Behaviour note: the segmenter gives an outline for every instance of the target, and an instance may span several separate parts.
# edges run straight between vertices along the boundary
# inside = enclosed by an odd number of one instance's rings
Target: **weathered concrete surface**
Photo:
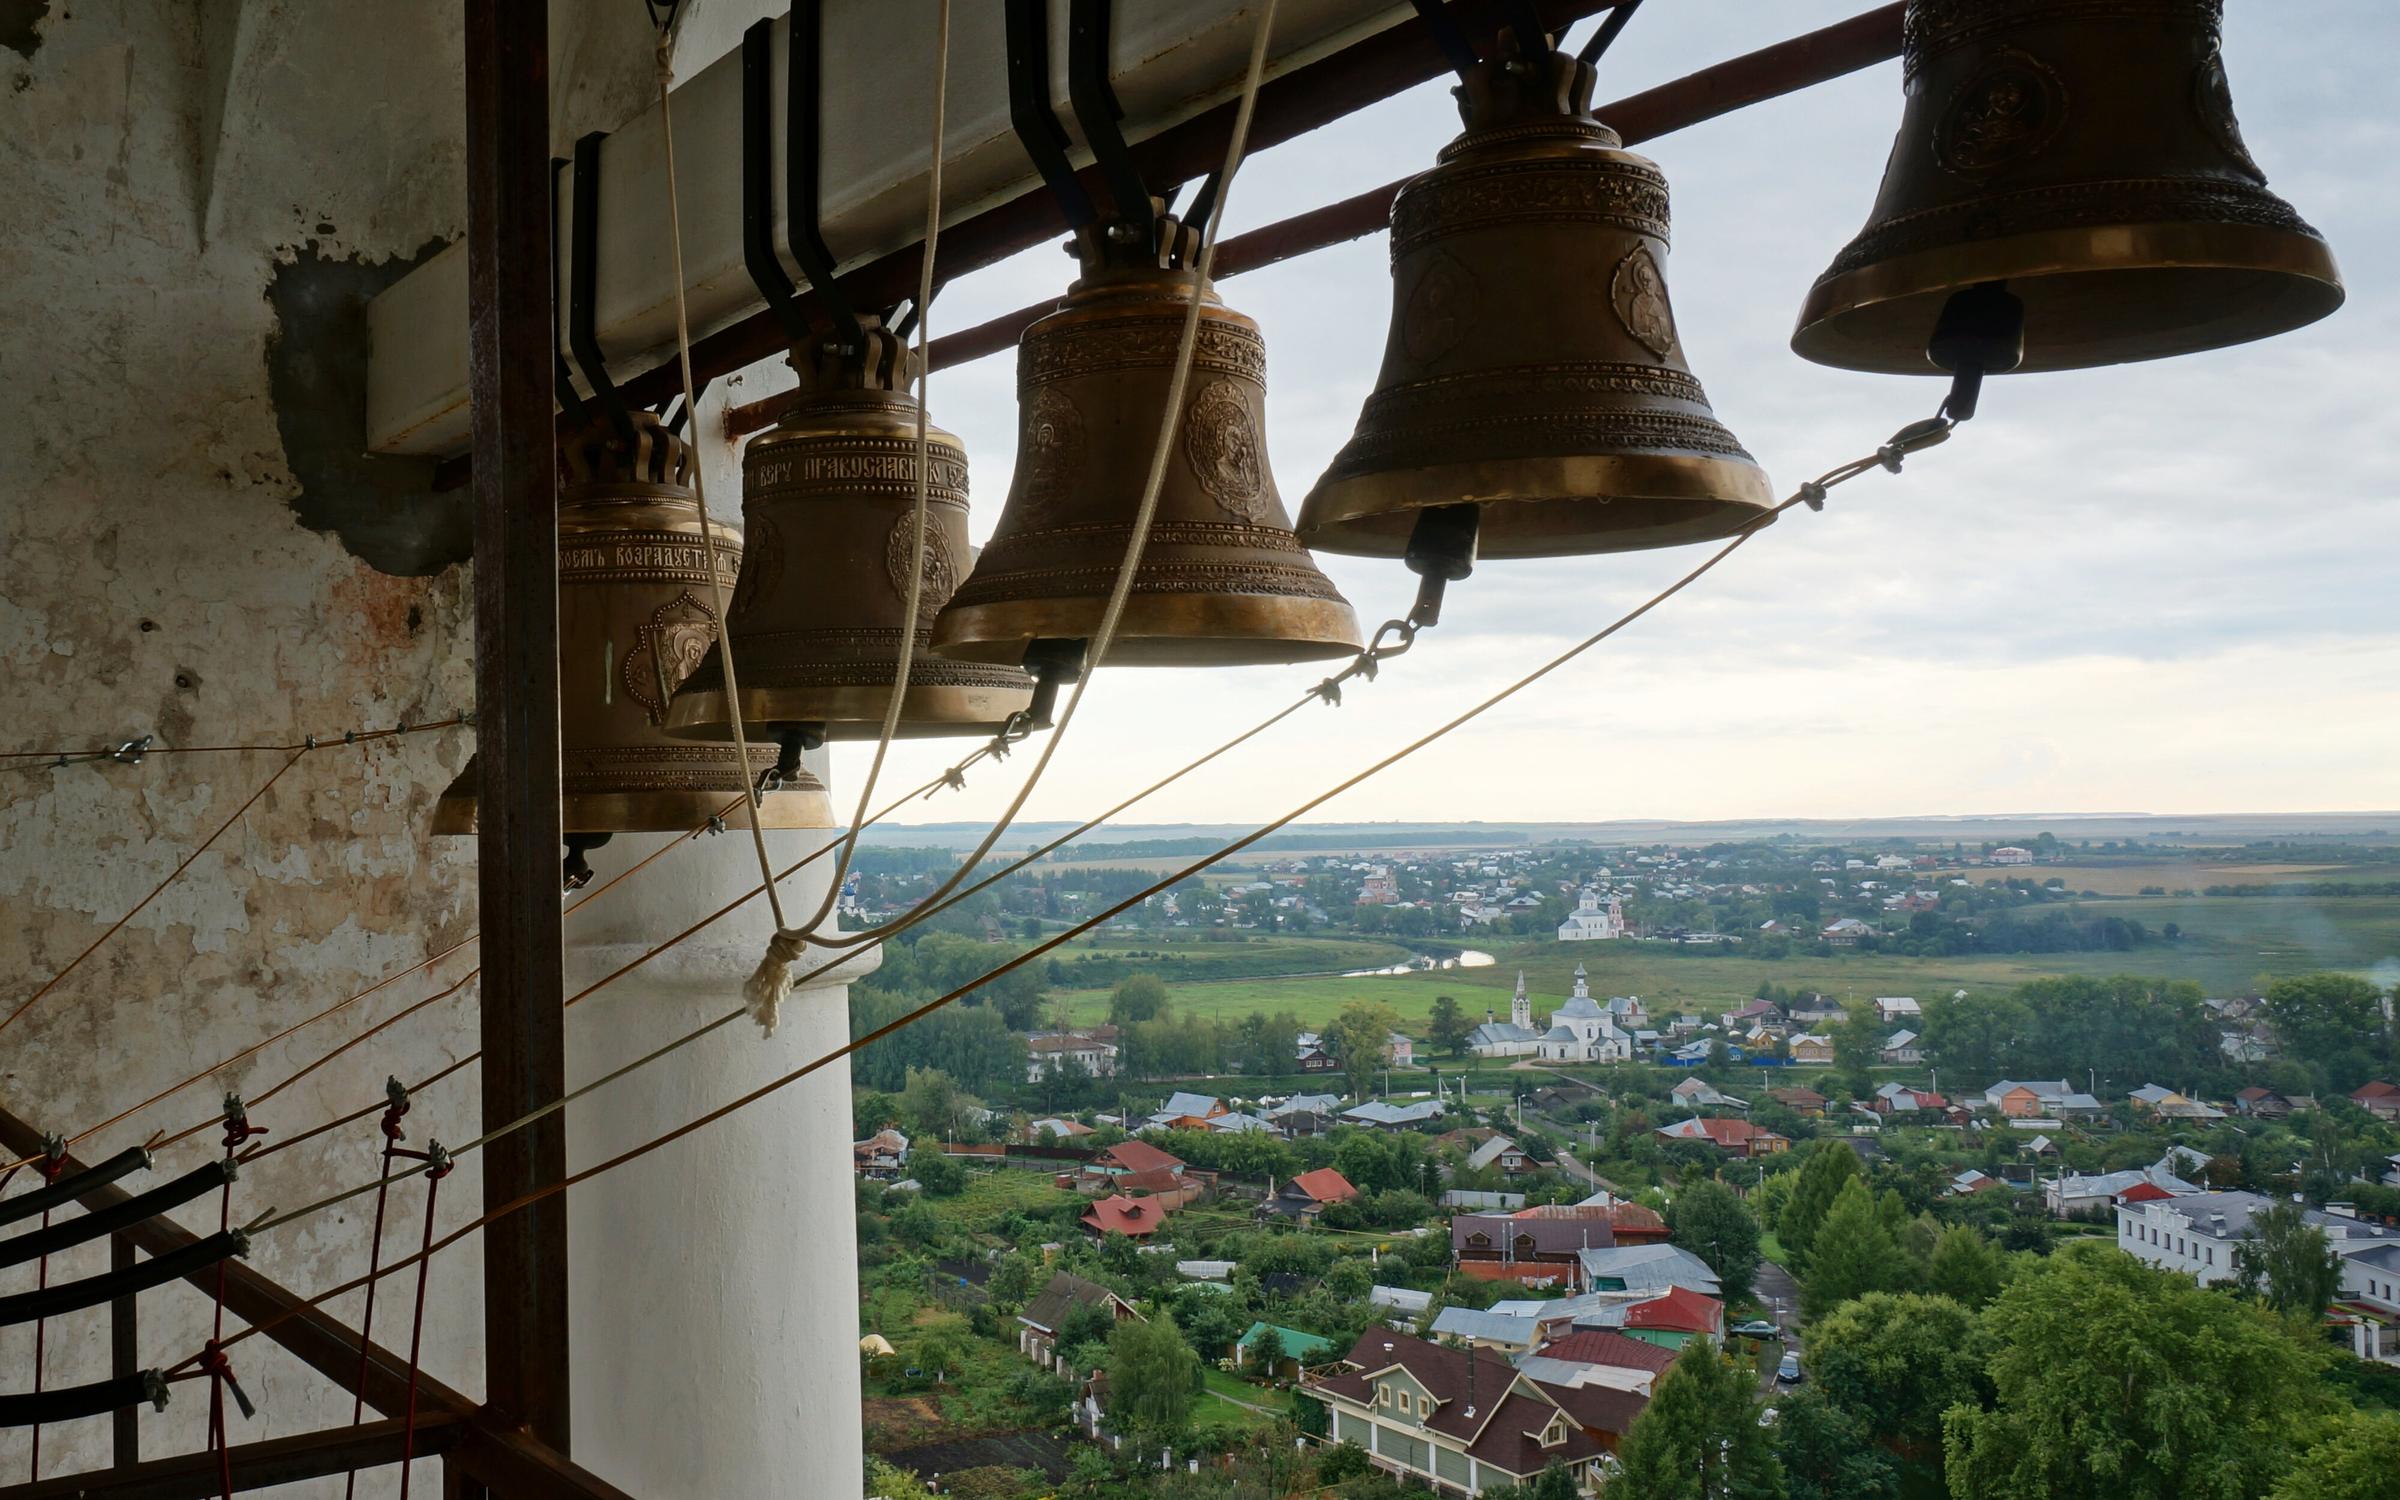
[[[464,229],[460,13],[450,0],[76,0],[72,6],[0,3],[0,361],[14,416],[0,431],[0,750],[90,745],[152,732],[166,745],[262,742],[442,717],[472,705],[468,579],[442,518],[345,470],[324,387],[336,348],[326,324],[358,286]],[[472,846],[426,836],[428,806],[473,748],[467,730],[310,755],[159,900],[0,1040],[0,1101],[38,1124],[76,1131],[453,941],[473,923]],[[275,754],[156,756],[144,765],[0,770],[0,1013],[5,1013],[126,911],[274,770]],[[384,1076],[423,1077],[476,1045],[471,990],[331,1064],[260,1110],[256,1121],[285,1136],[377,1099]],[[224,1087],[255,1093],[338,1040],[437,988],[420,976],[80,1146],[94,1156],[210,1116]],[[557,49],[594,75],[561,93],[560,139],[638,109],[649,85],[647,33],[617,25],[587,36],[580,6],[554,6]],[[281,1155],[242,1176],[234,1217],[300,1204],[373,1172],[372,1124]],[[253,1262],[288,1286],[316,1290],[364,1270],[364,1199],[261,1241]],[[235,1363],[262,1408],[237,1441],[346,1422],[348,1397],[258,1340]],[[445,1381],[479,1390],[479,1258],[471,1240],[436,1262],[426,1362]],[[205,1298],[175,1287],[143,1299],[142,1358],[163,1365],[195,1351],[208,1323]],[[65,1385],[106,1373],[106,1318],[91,1313],[50,1329],[47,1379]],[[478,1129],[472,1068],[419,1098],[409,1129],[457,1141]],[[141,1419],[146,1455],[199,1446],[206,1400],[187,1384],[166,1413]],[[93,1419],[45,1433],[44,1474],[106,1465],[109,1424]],[[0,1387],[24,1388],[30,1330],[0,1329]],[[481,1199],[472,1157],[442,1195],[444,1223],[463,1222]],[[26,1435],[0,1432],[0,1483],[25,1476]],[[414,1187],[394,1198],[392,1252],[419,1229]],[[162,1159],[161,1174],[188,1168],[214,1147],[212,1131]],[[53,1264],[54,1279],[106,1269],[96,1246]],[[378,1329],[397,1340],[404,1295],[381,1302]],[[215,1205],[195,1205],[185,1222],[213,1230]],[[31,1285],[30,1269],[0,1273],[0,1289]],[[720,839],[704,857],[731,861],[743,851]]]

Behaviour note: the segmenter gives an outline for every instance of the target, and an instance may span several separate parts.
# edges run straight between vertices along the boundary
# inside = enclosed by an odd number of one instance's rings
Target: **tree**
[[[2382,1009],[2383,993],[2373,983],[2347,974],[2319,973],[2285,979],[2268,986],[2264,998],[2265,1011],[2287,1053],[2318,1068],[2330,1084],[2341,1091],[2358,1085],[2389,1057],[2391,1041]]]
[[[2008,1280],[2009,1263],[2005,1255],[1974,1227],[1956,1224],[1942,1231],[1927,1260],[1923,1284],[1928,1292],[1955,1300],[1970,1310],[1979,1310],[1997,1296]]]
[[[1321,1485],[1331,1486],[1365,1475],[1370,1467],[1367,1451],[1354,1442],[1345,1441],[1321,1451],[1317,1464],[1317,1478]]]
[[[1621,1468],[1604,1492],[1610,1500],[1763,1500],[1781,1493],[1781,1473],[1766,1430],[1759,1426],[1750,1380],[1705,1339],[1692,1340],[1657,1382],[1651,1401],[1635,1419],[1616,1452]]]
[[[1848,1410],[1829,1401],[1819,1391],[1803,1390],[1784,1400],[1774,1432],[1777,1456],[1784,1470],[1787,1500],[1899,1500],[1898,1479],[1892,1461],[1871,1442],[1865,1424]]]
[[[1351,1097],[1362,1099],[1370,1094],[1375,1073],[1383,1066],[1385,1049],[1398,1026],[1397,1016],[1389,1006],[1378,1002],[1355,1002],[1345,1006],[1325,1029],[1325,1039],[1333,1045],[1345,1074]]]
[[[2236,1500],[2261,1494],[2292,1465],[2299,1439],[2331,1399],[2316,1373],[2325,1356],[2266,1312],[2142,1263],[2106,1244],[2085,1242],[2068,1246],[2017,1278],[1982,1315],[1996,1404],[1989,1409],[1956,1408],[1945,1419],[1946,1470],[1954,1500]]]
[[[1944,1412],[1958,1404],[1981,1406],[1989,1396],[1982,1374],[1983,1354],[1971,1312],[1950,1298],[1914,1293],[1871,1292],[1847,1302],[1808,1328],[1805,1341],[1810,1371],[1822,1396],[1857,1420],[1872,1439],[1918,1459],[1940,1452]]]
[[[1170,1007],[1170,994],[1164,982],[1151,973],[1134,973],[1116,986],[1110,998],[1109,1021],[1121,1028],[1163,1017]]]
[[[980,1106],[979,1101],[959,1088],[948,1074],[938,1069],[913,1067],[907,1069],[905,1085],[900,1095],[900,1109],[911,1130],[926,1144],[918,1149],[931,1149],[931,1143],[961,1139]]]
[[[1818,1141],[1799,1171],[1777,1225],[1779,1236],[1792,1261],[1794,1270],[1804,1270],[1814,1246],[1817,1231],[1843,1186],[1861,1176],[1859,1157],[1846,1143],[1836,1140]]]
[[[1432,1047],[1455,1058],[1464,1056],[1472,1026],[1454,998],[1447,995],[1436,996],[1430,1011],[1428,1036]]]
[[[1280,1334],[1271,1325],[1261,1329],[1257,1336],[1250,1341],[1246,1350],[1246,1366],[1254,1376],[1271,1379],[1287,1355]]]
[[[1809,1319],[1821,1318],[1852,1298],[1894,1286],[1901,1280],[1900,1251],[1862,1179],[1845,1182],[1817,1231],[1802,1289],[1802,1309]]]
[[[2310,1448],[2269,1493],[2268,1500],[2389,1500],[2400,1472],[2400,1414],[2356,1412],[2339,1417],[2324,1437]]]
[[[1110,1419],[1118,1431],[1140,1434],[1144,1439],[1175,1440],[1188,1426],[1193,1388],[1198,1378],[1199,1359],[1170,1315],[1163,1310],[1147,1320],[1130,1319],[1118,1324],[1109,1341]]]
[[[967,1176],[966,1167],[935,1149],[920,1149],[912,1154],[909,1170],[926,1194],[936,1197],[951,1197],[963,1190]]]
[[[2251,1216],[2253,1237],[2235,1247],[2234,1260],[2238,1283],[2246,1295],[2260,1298],[2280,1313],[2315,1322],[2339,1291],[2343,1266],[2324,1231],[2310,1223],[2301,1205],[2286,1201],[2275,1203]]]
[[[1886,1029],[1880,1021],[1878,1012],[1872,1005],[1853,1008],[1833,1029],[1835,1065],[1845,1084],[1854,1095],[1864,1097],[1872,1088],[1870,1069],[1880,1060]]]
[[[1758,1224],[1742,1201],[1722,1182],[1705,1179],[1685,1185],[1670,1204],[1668,1218],[1672,1242],[1706,1262],[1720,1279],[1723,1300],[1732,1303],[1747,1302],[1752,1294],[1753,1280],[1760,1256]]]

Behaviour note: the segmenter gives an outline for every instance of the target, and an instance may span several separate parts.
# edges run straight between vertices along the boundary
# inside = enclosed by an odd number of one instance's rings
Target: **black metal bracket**
[[[1070,139],[1051,108],[1048,39],[1048,8],[1046,0],[1005,0],[1006,54],[1012,128],[1073,229],[1080,231],[1092,226],[1098,217],[1091,198],[1069,164],[1066,151]]]
[[[576,427],[588,426],[591,416],[574,384],[572,372],[564,350],[554,347],[554,385],[556,398],[562,410]],[[558,220],[558,197],[559,181],[569,162],[567,158],[553,157],[551,161],[552,172],[551,195],[553,221]],[[553,307],[560,305],[557,258],[554,254],[552,262],[551,290]]]
[[[820,220],[821,186],[823,36],[823,0],[797,0],[791,12],[787,91],[786,187],[787,230],[791,248],[845,354],[863,347],[864,331],[859,318],[838,285],[836,261],[822,235]]]
[[[1114,0],[1070,0],[1067,72],[1071,105],[1112,200],[1113,220],[1105,229],[1110,243],[1145,258],[1153,253],[1157,237],[1156,215],[1149,195],[1123,136],[1120,123],[1124,114],[1110,81],[1110,34]]]
[[[1454,72],[1463,79],[1481,62],[1477,52],[1454,17],[1447,12],[1442,0],[1413,0],[1414,10],[1435,45]]]
[[[100,1210],[69,1219],[0,1242],[0,1268],[18,1265],[106,1235],[166,1212],[225,1186],[235,1178],[239,1170],[232,1160],[220,1157],[170,1182]]]
[[[745,266],[753,283],[782,326],[788,341],[798,348],[815,336],[800,305],[798,289],[782,267],[775,245],[772,176],[771,85],[773,20],[760,20],[745,32],[742,45],[743,99],[742,180]]]
[[[577,366],[602,414],[630,437],[632,424],[627,404],[609,375],[596,331],[596,273],[600,164],[600,148],[608,133],[595,131],[577,140],[573,156],[574,180],[570,226],[572,259],[569,295],[569,344]]]
[[[56,1180],[39,1189],[0,1201],[0,1226],[73,1202],[79,1195],[151,1166],[151,1157],[146,1148],[131,1147],[81,1172]]]
[[[1541,20],[1535,0],[1508,0],[1503,8],[1515,38],[1518,57],[1528,62],[1543,57],[1551,50],[1549,35]]]
[[[1640,7],[1642,0],[1620,0],[1579,51],[1578,60],[1588,65],[1597,64]]]

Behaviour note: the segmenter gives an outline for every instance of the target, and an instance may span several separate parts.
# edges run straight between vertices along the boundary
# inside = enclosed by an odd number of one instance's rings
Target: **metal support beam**
[[[1896,2],[1713,66],[1594,110],[1630,146],[1895,58],[1900,54],[1903,3]],[[1214,272],[1220,280],[1384,230],[1404,178],[1225,240],[1218,248]],[[930,341],[928,367],[937,370],[1012,349],[1026,329],[1056,306],[1051,298]],[[734,439],[770,426],[796,397],[788,392],[728,410],[725,417],[725,434]]]
[[[235,1492],[249,1492],[399,1462],[403,1449],[403,1421],[389,1419],[354,1426],[288,1436],[235,1446],[228,1453]],[[220,1494],[217,1456],[206,1448],[142,1463],[120,1464],[106,1471],[71,1474],[0,1489],[0,1500],[206,1500]],[[446,1453],[460,1442],[466,1430],[461,1418],[448,1412],[419,1415],[413,1449],[419,1458]]]
[[[480,925],[509,939],[486,953],[481,983],[482,1115],[488,1130],[554,1101],[564,1093],[563,984],[559,857],[561,838],[553,383],[555,364],[546,0],[470,0],[466,7],[467,238],[474,479]],[[484,1235],[486,1389],[492,1405],[561,1453],[570,1441],[565,1198],[555,1196],[492,1225]],[[565,1120],[563,1112],[493,1143],[481,1155],[486,1208],[507,1203],[566,1175]]]
[[[110,1303],[111,1376],[121,1380],[139,1373],[139,1342],[136,1298],[128,1294]],[[138,1409],[126,1408],[112,1414],[113,1463],[121,1468],[139,1463]],[[111,1272],[120,1274],[132,1269],[135,1262],[135,1247],[123,1234],[111,1236]]]

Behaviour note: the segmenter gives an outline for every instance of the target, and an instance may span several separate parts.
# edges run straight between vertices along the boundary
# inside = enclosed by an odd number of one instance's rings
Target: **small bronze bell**
[[[2223,0],[1914,0],[1905,16],[1905,112],[1869,223],[1810,290],[1791,342],[1796,353],[1825,365],[1892,373],[1939,373],[1926,347],[1949,297],[1998,282],[2024,303],[2022,370],[2059,370],[2170,356],[2268,337],[2326,317],[2345,297],[2326,242],[2265,184],[2236,124],[2218,44]]]
[[[915,538],[918,401],[908,392],[913,356],[894,332],[867,318],[858,348],[819,350],[803,373],[811,389],[772,429],[751,441],[744,454],[744,514],[748,545],[728,610],[745,731],[755,740],[878,738],[899,664],[912,567],[923,570],[917,638],[897,733],[904,737],[992,734],[1033,701],[1033,682],[1018,670],[941,659],[927,645],[929,623],[969,571],[966,456],[957,437],[928,425],[927,538]],[[719,657],[713,650],[681,687],[667,717],[669,734],[721,742],[732,737],[732,716]]]
[[[1283,663],[1350,655],[1362,644],[1353,611],[1293,534],[1270,467],[1264,440],[1264,342],[1254,321],[1225,307],[1195,270],[1176,268],[1195,238],[1162,215],[1158,243],[1179,250],[1156,266],[1113,264],[1093,252],[1060,306],[1026,331],[1018,348],[1019,450],[1012,486],[992,540],[935,625],[934,649],[958,660],[1018,664],[1037,641],[1086,640],[1095,634],[1124,557],[1153,458],[1190,297],[1202,298],[1197,340],[1159,502],[1109,656],[1115,664],[1196,666]],[[1086,252],[1106,243],[1105,235],[1087,235]]]
[[[679,744],[660,729],[672,695],[715,640],[716,625],[689,448],[647,412],[635,411],[628,430],[603,421],[567,444],[558,518],[562,827],[571,836],[637,831],[691,831],[721,814],[729,826],[746,826],[745,778],[732,747]],[[834,823],[827,789],[805,770],[788,769],[778,788],[760,799],[761,825],[770,828],[823,828]],[[476,771],[472,761],[437,802],[432,829],[439,834],[472,834],[476,824]],[[728,585],[742,555],[740,534],[720,523],[715,530],[720,577]],[[775,765],[773,744],[752,744],[752,776]]]
[[[1465,131],[1399,193],[1390,218],[1394,301],[1382,368],[1354,432],[1305,501],[1298,531],[1309,544],[1338,552],[1401,557],[1425,512],[1472,503],[1480,509],[1474,545],[1486,558],[1541,557],[1642,549],[1724,537],[1759,519],[1773,500],[1765,474],[1716,417],[1687,363],[1667,294],[1668,192],[1663,175],[1590,114],[1594,69],[1565,52],[1545,51],[1533,58],[1488,60],[1465,70],[1459,96]]]

